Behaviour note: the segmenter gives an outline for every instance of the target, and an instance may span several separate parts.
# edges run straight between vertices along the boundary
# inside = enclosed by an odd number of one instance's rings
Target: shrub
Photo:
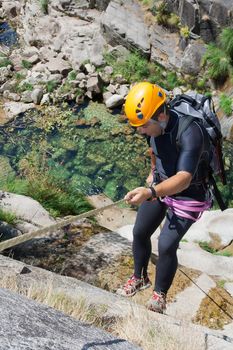
[[[180,20],[179,16],[175,15],[177,14],[171,13],[169,17],[168,18],[167,22],[168,28],[170,28],[172,30],[178,30],[180,25]]]
[[[232,68],[231,65],[230,60],[226,55],[223,50],[219,48],[214,44],[210,44],[207,46],[207,50],[203,58],[203,64],[207,66],[207,71],[209,78],[211,78],[220,84],[225,82],[226,79],[230,76]]]
[[[220,46],[223,50],[230,58],[233,63],[233,28],[226,28],[224,29],[223,29],[219,36],[219,38]]]
[[[181,37],[186,38],[186,39],[189,38],[190,34],[190,31],[188,26],[185,26],[180,28],[180,33]]]
[[[56,81],[52,80],[50,82],[49,80],[46,84],[46,91],[49,93],[53,92],[53,91],[57,88],[58,84]]]
[[[22,67],[26,69],[29,69],[33,67],[31,66],[33,66],[31,62],[28,61],[23,59],[21,62]]]
[[[2,209],[0,209],[0,221],[2,221],[6,222],[11,225],[14,225],[16,222],[16,218],[15,214],[14,214],[10,212],[8,212]]]
[[[221,94],[220,97],[220,107],[227,116],[231,116],[232,114],[233,103],[232,98],[224,94]]]
[[[115,59],[117,58],[113,55],[108,53],[104,55],[104,56],[106,63],[112,66],[114,71],[114,75],[116,75],[120,74],[130,82],[139,81],[148,78],[150,75],[150,71],[148,65],[148,61],[138,53],[131,53],[123,60]]]
[[[0,61],[0,68],[7,67],[8,65],[12,65],[12,63],[9,59],[5,57],[6,58],[1,58]]]
[[[16,87],[16,91],[18,92],[29,91],[33,91],[33,85],[31,83],[25,82],[20,85],[17,85]]]
[[[49,0],[40,0],[41,9],[44,14],[48,14],[48,8]]]
[[[72,70],[72,71],[68,73],[68,80],[72,80],[71,81],[76,79],[77,73],[76,71]]]

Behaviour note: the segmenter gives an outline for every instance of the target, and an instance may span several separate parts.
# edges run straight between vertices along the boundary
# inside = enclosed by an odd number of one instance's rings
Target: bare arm
[[[158,184],[154,185],[154,188],[156,192],[158,197],[162,197],[168,195],[172,195],[180,192],[188,188],[192,179],[192,175],[189,173],[185,171],[180,171],[175,175],[169,178]],[[152,194],[151,190],[148,188],[142,187],[138,187],[131,191],[126,194],[125,199],[129,204],[137,205],[150,198]]]

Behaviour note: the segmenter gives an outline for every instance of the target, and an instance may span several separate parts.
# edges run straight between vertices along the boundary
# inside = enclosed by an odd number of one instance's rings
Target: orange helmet
[[[146,82],[142,82],[135,85],[130,91],[126,98],[124,109],[125,109],[125,113],[131,125],[137,127],[144,125],[147,121],[151,119],[151,118],[158,109],[166,100],[166,95],[164,90],[157,85]]]

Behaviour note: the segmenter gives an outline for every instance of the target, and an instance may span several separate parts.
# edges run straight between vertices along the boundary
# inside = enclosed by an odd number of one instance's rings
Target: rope
[[[51,225],[30,233],[24,234],[20,236],[10,239],[6,241],[0,242],[0,252],[4,250],[25,242],[31,240],[32,238],[39,237],[43,236],[49,232],[52,232],[70,224],[78,220],[96,215],[100,212],[115,206],[122,203],[126,203],[124,199],[120,200],[100,208],[91,210],[87,212],[72,217],[61,221],[61,222]],[[182,270],[179,267],[178,270],[182,273],[200,290],[220,309],[233,321],[233,317],[226,311],[210,296],[193,280]]]
[[[124,198],[120,200],[100,208],[94,209],[89,211],[70,218],[66,219],[54,224],[40,229],[30,233],[27,233],[17,237],[15,237],[6,241],[0,242],[0,252],[4,250],[25,242],[31,240],[32,238],[39,237],[43,236],[49,232],[51,232],[50,233],[74,222],[81,219],[93,216],[104,210],[108,209],[122,203],[126,203],[125,202]]]
[[[221,305],[220,305],[208,294],[190,277],[182,270],[179,267],[178,270],[186,276],[192,283],[208,297],[212,302],[232,320],[233,320],[233,316],[231,316],[228,312],[223,309]]]

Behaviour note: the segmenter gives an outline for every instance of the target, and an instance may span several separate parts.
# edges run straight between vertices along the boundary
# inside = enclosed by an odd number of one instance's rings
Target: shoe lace
[[[161,302],[166,300],[166,297],[164,293],[160,293],[154,292],[152,298],[152,299],[156,301]]]
[[[134,276],[131,276],[124,286],[124,289],[128,289],[127,288],[132,286],[133,285],[134,285],[137,280],[139,281],[141,280],[137,278],[133,275]]]

